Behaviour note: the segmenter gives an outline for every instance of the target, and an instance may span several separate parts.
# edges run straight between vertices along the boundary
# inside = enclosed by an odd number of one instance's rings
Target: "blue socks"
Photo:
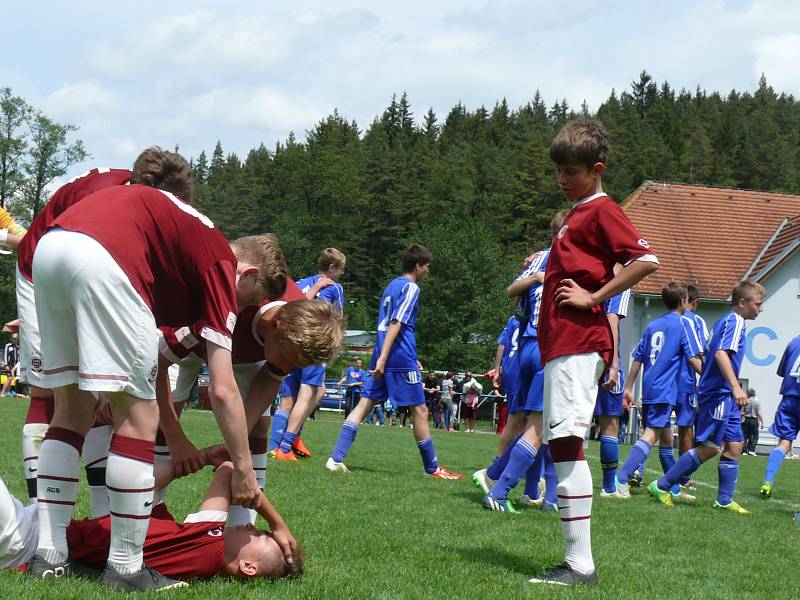
[[[726,505],[731,502],[734,493],[739,471],[739,461],[729,459],[724,456],[719,459],[718,468],[719,487],[718,491],[717,502],[722,505]]]
[[[433,474],[439,467],[438,457],[437,459],[433,441],[430,437],[417,443],[418,449],[422,458],[424,469],[427,474]]]
[[[288,431],[285,431],[279,445],[280,449],[284,454],[292,452],[292,447],[295,440],[299,434]]]
[[[270,451],[277,449],[283,437],[290,413],[281,409],[277,410],[272,419],[272,426],[268,449]]]
[[[774,478],[785,456],[785,454],[781,448],[775,448],[769,455],[764,477],[764,480],[768,482],[772,485],[774,485]]]
[[[345,420],[341,429],[338,439],[331,456],[334,462],[343,462],[353,442],[354,442],[359,429],[359,424]]]
[[[683,477],[691,474],[703,463],[694,449],[692,449],[680,456],[673,466],[663,477],[658,480],[657,484],[659,489],[664,491],[671,490],[676,483]]]
[[[603,476],[603,488],[606,493],[614,493],[616,490],[616,477],[618,465],[619,453],[619,445],[618,438],[612,436],[600,435],[600,458]]]
[[[659,446],[659,456],[663,472],[665,475],[676,462],[672,446]],[[671,490],[673,494],[677,495],[680,491],[680,487],[677,483]]]
[[[539,482],[543,475],[543,464],[544,454],[540,449],[533,462],[526,472],[525,475],[526,481],[524,493],[526,495],[531,499],[534,500],[538,499],[540,495],[539,488]]]
[[[633,446],[622,468],[618,471],[617,478],[621,484],[627,484],[633,472],[639,468],[639,465],[645,462],[652,446],[644,440],[640,439]]]
[[[487,476],[491,479],[495,481],[499,479],[509,460],[513,448],[517,442],[522,436],[524,434],[521,433],[513,439],[500,456],[495,457],[491,465],[487,469]]]
[[[514,446],[507,466],[490,494],[495,500],[505,500],[508,496],[509,491],[518,483],[522,476],[532,465],[536,459],[537,451],[531,444],[524,439],[520,439]]]

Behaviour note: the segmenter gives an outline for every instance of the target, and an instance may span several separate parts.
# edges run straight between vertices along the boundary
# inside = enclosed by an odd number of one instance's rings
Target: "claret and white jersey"
[[[142,185],[131,185],[104,189],[92,194],[70,208],[55,220],[52,226],[90,236],[104,247],[126,275],[133,287],[150,309],[158,326],[182,326],[188,323],[200,323],[200,337],[229,349],[236,320],[237,304],[235,289],[236,259],[227,241],[207,217],[172,194]]]

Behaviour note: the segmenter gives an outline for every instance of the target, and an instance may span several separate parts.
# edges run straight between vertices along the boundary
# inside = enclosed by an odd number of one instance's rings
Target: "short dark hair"
[[[691,284],[686,285],[688,301],[693,302],[699,299],[700,297],[697,287]]]
[[[142,184],[169,192],[188,203],[192,203],[193,189],[193,178],[191,169],[187,161],[178,153],[166,151],[157,146],[152,146],[143,151],[137,158],[134,164],[130,181],[133,184]]]
[[[680,307],[682,299],[687,298],[687,289],[682,285],[675,282],[670,282],[663,287],[661,292],[662,300],[668,310],[674,310]]]
[[[403,256],[402,263],[403,273],[409,273],[413,271],[417,265],[429,265],[432,261],[432,254],[428,248],[419,244],[411,244],[406,250]]]
[[[608,133],[604,126],[599,121],[582,119],[578,119],[565,124],[552,141],[549,151],[551,160],[558,165],[581,163],[586,165],[591,169],[596,162],[607,164],[608,156]]]

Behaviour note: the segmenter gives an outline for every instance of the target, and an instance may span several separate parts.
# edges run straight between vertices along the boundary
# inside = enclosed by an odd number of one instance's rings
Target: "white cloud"
[[[118,102],[116,93],[102,84],[95,81],[84,81],[66,84],[47,96],[40,104],[41,109],[47,114],[54,117],[67,118],[83,117],[99,112],[106,112],[114,109],[118,106]]]
[[[800,96],[800,84],[797,75],[800,71],[800,34],[791,33],[775,36],[771,36],[760,39],[755,44],[756,58],[753,68],[753,77],[759,77],[763,73],[766,77],[769,84],[777,90],[790,92]]]

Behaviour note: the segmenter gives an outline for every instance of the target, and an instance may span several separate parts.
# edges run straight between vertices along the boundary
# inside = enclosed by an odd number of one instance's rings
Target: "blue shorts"
[[[519,394],[515,394],[507,393],[507,405],[509,414],[515,414],[525,412],[525,405],[521,402],[521,398]]]
[[[770,433],[782,440],[794,441],[800,431],[800,397],[796,396],[783,396],[775,415],[773,424],[769,428]]]
[[[697,397],[695,393],[685,392],[679,392],[677,402],[675,407],[676,421],[677,426],[682,427],[693,427],[695,423],[697,411]]]
[[[739,409],[731,393],[718,393],[699,398],[695,437],[697,441],[709,445],[720,447],[723,442],[740,442],[744,440]]]
[[[391,395],[391,402],[396,408],[425,404],[421,373],[417,370],[413,371],[385,371],[381,378],[376,379],[369,375],[366,380],[362,397],[367,398],[374,403],[385,402]]]
[[[623,392],[616,393],[612,391],[608,391],[599,386],[596,404],[594,414],[597,416],[618,416],[622,415],[623,397]]]
[[[644,427],[655,428],[665,428],[670,426],[671,422],[671,417],[673,410],[673,405],[669,403],[649,403],[642,406],[642,418]]]
[[[302,369],[298,368],[292,369],[281,384],[279,395],[282,397],[296,397],[298,393],[300,385],[305,384],[318,387],[324,384],[325,367],[318,365],[311,365]]]
[[[519,382],[519,391],[520,401],[526,411],[542,412],[544,403],[544,372],[537,338],[527,337],[522,340],[519,356],[520,365]]]

